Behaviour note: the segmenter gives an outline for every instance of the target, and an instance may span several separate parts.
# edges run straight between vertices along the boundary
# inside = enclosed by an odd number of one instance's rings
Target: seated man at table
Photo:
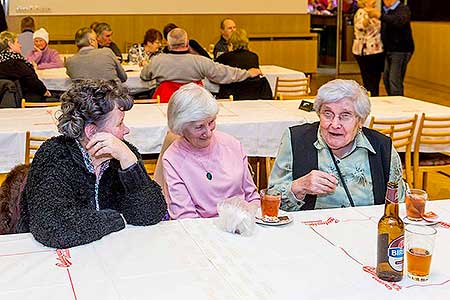
[[[113,53],[109,48],[98,49],[96,34],[92,29],[86,27],[78,30],[75,35],[75,42],[79,50],[79,52],[73,56],[68,58],[66,64],[66,73],[72,80],[77,79],[94,79],[115,80],[119,80],[123,82],[127,81],[127,74]]]
[[[200,55],[208,58],[211,59],[210,55],[208,53],[197,41],[193,39],[189,39],[189,53],[194,54]],[[169,40],[167,39],[168,33],[172,30],[176,28],[179,28],[176,24],[172,23],[168,23],[163,29],[163,34],[165,41]],[[169,53],[169,48],[167,45],[163,48],[162,52],[165,53]]]
[[[122,55],[120,50],[118,46],[113,42],[111,37],[113,33],[112,29],[110,25],[106,23],[100,23],[96,24],[94,28],[93,28],[97,36],[96,38],[98,43],[98,48],[103,48],[105,47],[111,49],[119,61],[122,62]]]
[[[226,66],[212,61],[212,60],[199,55],[194,55],[189,53],[188,38],[186,31],[180,28],[176,28],[168,33],[169,54],[164,53],[155,57],[142,69],[140,77],[145,81],[155,80],[160,85],[153,96],[160,95],[163,102],[167,102],[174,91],[182,85],[191,82],[195,82],[201,84],[201,80],[206,78],[215,83],[224,84],[242,81],[248,78],[257,76],[261,74],[260,69],[252,68],[247,70]],[[164,85],[168,87],[169,93],[163,90]]]
[[[229,51],[228,44],[228,40],[233,32],[236,31],[236,25],[234,21],[231,19],[227,18],[223,20],[222,21],[220,25],[221,36],[218,42],[215,44],[213,52],[214,56],[214,59],[217,59],[221,54],[226,53]]]
[[[124,86],[114,81],[92,80],[80,80],[75,82],[61,98],[61,109],[58,119],[58,130],[62,135],[51,138],[42,144],[34,157],[22,197],[19,232],[31,232],[36,240],[47,246],[57,248],[67,248],[85,244],[99,239],[108,234],[124,229],[126,224],[144,226],[159,223],[167,213],[165,201],[160,186],[148,176],[138,150],[123,138],[130,130],[124,123],[125,112],[132,108],[133,100]]]
[[[366,90],[353,80],[336,79],[327,83],[319,88],[314,104],[314,108],[321,121],[290,127],[284,132],[278,152],[269,181],[269,187],[278,189],[282,194],[282,200],[281,209],[289,211],[383,204],[388,181],[398,182],[400,202],[404,197],[404,184],[402,178],[402,168],[400,158],[393,146],[390,138],[376,131],[363,127],[364,122],[370,113],[371,107],[370,101]]]

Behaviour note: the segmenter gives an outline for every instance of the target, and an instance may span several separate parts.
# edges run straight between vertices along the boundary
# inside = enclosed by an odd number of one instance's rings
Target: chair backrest
[[[404,164],[406,181],[412,187],[413,179],[412,166],[411,151],[415,134],[416,125],[418,117],[416,113],[414,116],[410,118],[389,120],[377,120],[372,116],[369,127],[391,137],[393,146],[397,150],[404,150],[405,156]]]
[[[21,108],[30,108],[49,107],[53,107],[60,106],[61,104],[61,102],[28,102],[24,99],[22,99],[21,104]]]
[[[303,78],[283,78],[277,77],[275,88],[274,98],[276,99],[283,100],[300,99],[304,96],[308,96],[310,92],[310,76]]]
[[[188,83],[181,83],[170,81],[162,81],[156,89],[152,97],[154,99],[156,99],[159,95],[160,99],[160,103],[168,103],[169,100],[173,93],[179,89],[179,88]],[[197,81],[193,83],[195,83],[201,86],[203,85],[201,81]]]
[[[414,152],[418,154],[421,146],[426,145],[450,145],[450,116],[434,117],[426,116],[424,112],[418,126],[416,141],[414,147]]]
[[[30,165],[31,161],[34,157],[36,151],[38,150],[42,143],[48,139],[48,137],[40,136],[32,136],[29,131],[26,132],[25,153],[25,165]]]
[[[229,95],[229,97],[227,98],[220,98],[222,99],[217,98],[216,101],[219,102],[227,102],[234,101],[234,97],[233,95]]]
[[[404,147],[405,151],[411,151],[413,144],[414,135],[418,116],[416,113],[413,117],[409,118],[389,120],[377,120],[372,116],[369,126],[369,128],[374,129],[382,133],[391,137],[393,145],[396,149],[401,149]]]
[[[9,172],[1,186],[0,191],[0,234],[10,234],[17,233],[17,226],[19,222],[20,214],[20,205],[21,197],[27,178],[29,169],[29,165],[18,165]]]
[[[134,99],[134,104],[155,104],[160,103],[160,97],[159,95],[155,98],[157,99]]]
[[[17,81],[13,81],[6,79],[0,79],[0,108],[16,108],[20,107],[21,100],[22,96],[21,92],[20,85]]]

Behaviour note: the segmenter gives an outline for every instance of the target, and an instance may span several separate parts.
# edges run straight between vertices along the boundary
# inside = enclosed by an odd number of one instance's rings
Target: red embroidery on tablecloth
[[[332,217],[329,217],[325,220],[320,220],[304,221],[300,222],[302,223],[309,226],[330,225],[328,224],[334,223],[338,223],[341,221],[338,219],[336,219]]]
[[[401,286],[394,282],[388,282],[381,279],[376,275],[376,268],[375,268],[371,266],[363,266],[363,271],[364,271],[372,275],[372,278],[379,283],[383,285],[389,290],[394,290],[399,291],[403,288]]]
[[[58,263],[57,261],[56,266],[64,268],[69,268],[72,264],[70,260],[71,256],[70,255],[70,250],[68,249],[57,249],[56,251]]]

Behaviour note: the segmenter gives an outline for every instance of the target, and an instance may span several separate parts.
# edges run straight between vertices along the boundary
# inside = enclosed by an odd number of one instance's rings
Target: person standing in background
[[[25,58],[34,48],[33,34],[35,30],[35,24],[34,19],[30,16],[26,16],[28,17],[24,17],[21,21],[21,32],[18,36],[18,40],[22,47],[21,53]]]
[[[383,0],[384,5],[381,17],[381,36],[385,52],[384,82],[388,96],[402,96],[404,93],[403,83],[408,63],[414,51],[414,45],[410,21],[411,13],[410,9],[398,0]]]
[[[8,28],[7,22],[6,20],[5,11],[3,6],[0,2],[0,32],[6,31]]]
[[[358,0],[358,4],[359,8],[354,17],[354,34],[355,38],[353,44],[352,51],[359,65],[364,86],[371,94],[371,96],[379,96],[379,85],[384,66],[384,61],[383,46],[380,33],[381,27],[380,17],[381,12],[375,8],[376,0]]]

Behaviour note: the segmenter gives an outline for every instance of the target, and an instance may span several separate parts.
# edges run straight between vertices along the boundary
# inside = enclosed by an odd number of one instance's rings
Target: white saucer
[[[279,217],[278,221],[273,222],[269,222],[265,221],[262,217],[256,216],[255,217],[256,221],[254,221],[258,224],[272,226],[276,226],[285,225],[290,223],[294,220],[288,216],[279,216],[278,219]]]
[[[431,221],[433,222],[424,221],[426,220],[415,221],[408,219],[406,216],[402,219],[405,224],[421,225],[424,226],[434,225],[438,223],[439,221],[438,219]]]

